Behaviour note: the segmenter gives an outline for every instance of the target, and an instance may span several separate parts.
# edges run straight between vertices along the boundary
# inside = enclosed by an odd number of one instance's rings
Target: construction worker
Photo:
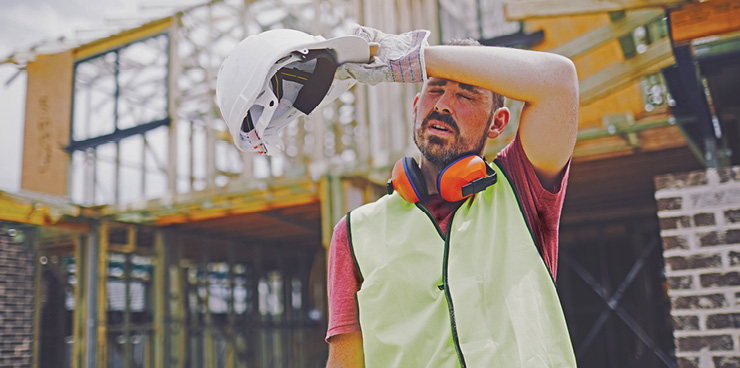
[[[326,340],[329,344],[328,367],[575,367],[576,362],[554,283],[556,274],[559,222],[577,130],[578,82],[575,67],[569,59],[550,53],[508,48],[475,46],[471,40],[452,45],[428,46],[429,31],[416,31],[394,36],[370,28],[360,27],[354,32],[377,48],[371,63],[347,63],[339,66],[335,77],[370,84],[385,82],[424,82],[413,102],[412,136],[421,154],[418,164],[411,157],[400,160],[394,168],[387,195],[348,213],[334,228],[328,264],[329,324]],[[512,115],[504,103],[504,96],[525,102],[516,136],[490,163],[482,159],[487,140],[500,136]]]

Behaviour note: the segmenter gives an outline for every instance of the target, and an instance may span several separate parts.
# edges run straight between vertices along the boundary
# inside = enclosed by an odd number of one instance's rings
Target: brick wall
[[[24,232],[7,223],[0,223],[0,368],[31,367],[32,361],[34,274],[34,258],[31,250],[24,240]]]
[[[664,249],[665,267],[671,301],[676,353],[680,367],[740,367],[740,167],[659,176],[655,178],[657,203]]]

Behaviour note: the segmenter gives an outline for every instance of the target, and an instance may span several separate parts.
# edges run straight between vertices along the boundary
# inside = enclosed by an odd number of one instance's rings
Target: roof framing
[[[503,5],[507,20],[519,20],[539,18],[580,15],[645,8],[656,7],[664,8],[675,7],[688,3],[686,0],[583,0],[569,1],[547,0],[527,0],[523,1],[511,1]]]

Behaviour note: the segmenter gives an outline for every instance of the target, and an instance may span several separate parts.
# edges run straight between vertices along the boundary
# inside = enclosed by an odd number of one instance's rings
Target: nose
[[[434,109],[439,112],[448,114],[452,114],[452,95],[449,91],[445,91],[439,98],[436,102]]]

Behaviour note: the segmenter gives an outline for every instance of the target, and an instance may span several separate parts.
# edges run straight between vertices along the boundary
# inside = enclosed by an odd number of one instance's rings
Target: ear
[[[504,130],[508,124],[511,116],[510,110],[506,107],[501,107],[496,110],[493,114],[491,126],[489,128],[488,134],[488,138],[491,139],[498,137]]]

